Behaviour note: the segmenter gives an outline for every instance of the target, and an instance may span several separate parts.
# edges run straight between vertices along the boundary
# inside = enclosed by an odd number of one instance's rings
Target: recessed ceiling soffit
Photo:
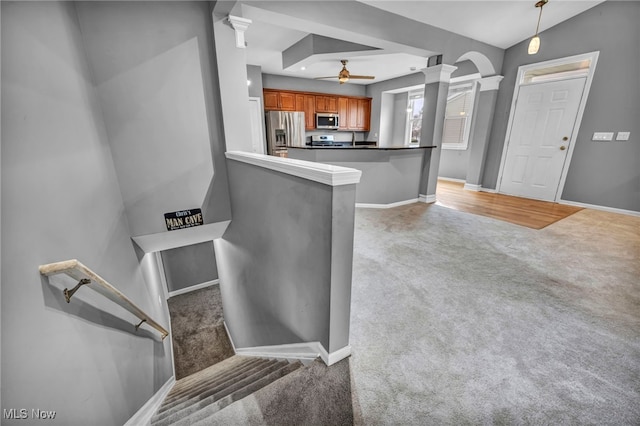
[[[297,68],[311,63],[322,58],[332,58],[337,54],[349,53],[349,57],[361,55],[369,55],[376,53],[384,53],[383,49],[328,37],[315,34],[310,34],[305,37],[282,52],[282,63],[283,69]]]

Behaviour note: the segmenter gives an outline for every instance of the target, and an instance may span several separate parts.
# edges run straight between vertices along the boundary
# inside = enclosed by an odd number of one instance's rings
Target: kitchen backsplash
[[[353,132],[349,131],[342,131],[320,130],[311,130],[306,132],[306,141],[309,143],[312,135],[323,135],[325,134],[334,136],[334,141],[339,142],[351,142],[353,139]],[[355,132],[355,141],[363,141],[365,137],[367,132]]]

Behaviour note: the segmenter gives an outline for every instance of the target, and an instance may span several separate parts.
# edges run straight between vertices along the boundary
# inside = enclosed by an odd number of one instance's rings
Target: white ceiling
[[[450,0],[446,1],[424,0],[403,0],[385,1],[357,0],[368,5],[505,49],[531,37],[535,31],[539,9],[534,6],[536,0]],[[349,59],[348,68],[352,74],[375,75],[376,80],[351,80],[350,83],[367,84],[409,74],[426,66],[426,58],[408,54],[390,51],[363,52],[356,55],[340,53],[319,55],[306,65],[306,70],[297,69],[282,70],[282,52],[309,34],[305,32],[262,21],[253,16],[253,21],[245,35],[247,42],[247,64],[261,66],[264,73],[308,78],[337,75],[341,68],[340,59]],[[540,32],[558,24],[604,1],[600,0],[550,0],[544,7],[540,28]]]

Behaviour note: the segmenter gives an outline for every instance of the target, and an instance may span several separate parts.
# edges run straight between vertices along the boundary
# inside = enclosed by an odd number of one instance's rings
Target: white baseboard
[[[481,190],[482,186],[482,185],[477,184],[473,184],[465,183],[463,188],[466,190],[474,191],[477,192]]]
[[[187,293],[205,288],[214,285],[219,284],[219,279],[215,279],[215,280],[210,281],[192,286],[177,290],[168,292],[168,297],[172,297]]]
[[[173,375],[130,419],[126,422],[124,426],[146,426],[150,425],[152,416],[156,413],[159,408],[176,381]]]
[[[623,214],[633,216],[640,217],[640,212],[637,211],[621,209],[604,206],[583,203],[571,201],[564,200],[560,200],[559,203],[573,206],[586,208],[614,213]]]
[[[483,192],[492,193],[496,193],[499,191],[495,190],[497,189],[485,188],[480,185],[479,190],[479,191]]]
[[[325,349],[320,344],[320,349],[322,350],[321,355],[322,358],[327,365],[330,366],[340,361],[345,358],[349,357],[351,354],[351,347],[352,346],[348,345],[338,350],[331,353],[327,353]]]
[[[271,358],[296,359],[310,361],[319,357],[329,366],[351,355],[351,347],[347,346],[329,354],[320,342],[307,342],[301,343],[243,348],[236,348],[237,355]]]
[[[411,199],[392,203],[388,204],[379,204],[361,203],[357,203],[354,205],[358,208],[371,208],[384,209],[396,207],[404,205],[411,204],[418,202],[418,198],[414,198],[416,199]]]
[[[437,179],[439,180],[455,182],[461,183],[465,183],[466,182],[465,179],[461,179],[444,177],[438,177]]]
[[[435,194],[429,195],[419,194],[418,202],[428,203],[432,203],[436,202],[436,196]]]

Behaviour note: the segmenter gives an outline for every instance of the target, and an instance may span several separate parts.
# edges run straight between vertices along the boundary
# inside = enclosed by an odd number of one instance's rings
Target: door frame
[[[496,189],[497,193],[502,193],[501,188],[509,142],[511,135],[516,105],[518,99],[520,86],[527,85],[521,83],[525,73],[533,70],[547,68],[587,60],[591,60],[590,65],[586,79],[577,113],[576,120],[572,129],[568,152],[564,162],[560,177],[553,201],[558,202],[562,199],[562,195],[568,172],[569,166],[571,162],[586,103],[587,101],[599,55],[599,51],[593,51],[588,53],[566,57],[520,66],[517,73],[504,142],[500,164]],[[558,81],[575,78],[575,76],[569,76],[549,81]],[[540,83],[528,83],[531,84],[542,84]]]
[[[262,151],[260,154],[267,154],[267,145],[266,140],[265,125],[264,110],[262,106],[262,101],[260,97],[251,97],[251,95],[248,99],[249,102],[254,102],[257,104],[258,118],[258,124],[260,127],[259,131],[261,139]],[[253,148],[253,139],[251,142]],[[250,114],[252,109],[249,109]]]

